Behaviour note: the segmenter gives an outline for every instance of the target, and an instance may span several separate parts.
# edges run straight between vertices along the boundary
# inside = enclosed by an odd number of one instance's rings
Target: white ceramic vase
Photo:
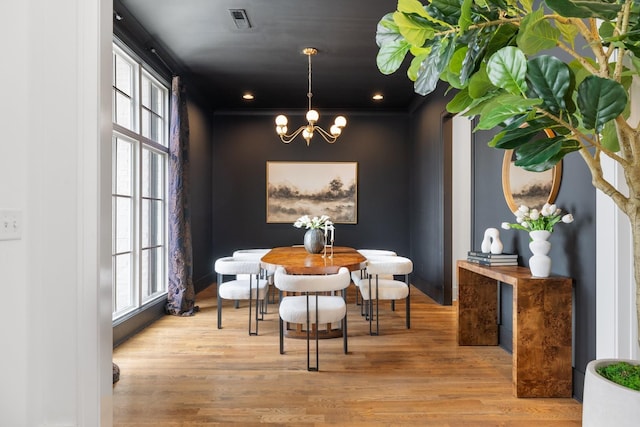
[[[532,276],[537,277],[549,277],[551,269],[551,258],[547,255],[551,249],[551,245],[548,240],[551,234],[549,231],[543,230],[537,230],[529,232],[530,240],[529,247],[533,255],[529,259],[529,266]]]

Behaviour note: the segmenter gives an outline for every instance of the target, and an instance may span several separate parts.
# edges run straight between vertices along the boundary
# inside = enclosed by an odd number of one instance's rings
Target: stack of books
[[[478,264],[482,265],[491,266],[518,266],[517,254],[504,253],[500,254],[485,253],[478,251],[468,251],[467,261]]]

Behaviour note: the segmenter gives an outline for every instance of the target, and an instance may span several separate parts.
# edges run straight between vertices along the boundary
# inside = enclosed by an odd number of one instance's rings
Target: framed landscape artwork
[[[562,162],[559,162],[556,166],[549,170],[541,172],[535,172],[527,171],[514,165],[515,161],[514,150],[506,150],[503,160],[502,175],[502,183],[505,200],[512,212],[516,212],[521,205],[525,205],[531,209],[534,208],[540,209],[545,203],[553,203],[558,193],[562,174]]]
[[[267,180],[266,211],[267,223],[292,223],[302,215],[317,216],[328,215],[334,223],[357,224],[357,162],[267,162]]]

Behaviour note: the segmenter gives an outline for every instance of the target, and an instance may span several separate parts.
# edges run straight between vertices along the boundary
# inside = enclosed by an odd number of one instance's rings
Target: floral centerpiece
[[[526,205],[521,205],[515,213],[516,219],[516,223],[502,222],[502,229],[517,229],[524,230],[528,232],[536,230],[545,230],[549,232],[553,232],[553,226],[560,222],[570,223],[574,220],[573,216],[569,213],[562,215],[562,210],[557,208],[555,204],[546,203],[540,210],[536,209],[529,209]]]
[[[569,213],[563,215],[562,211],[553,204],[546,203],[541,209],[530,209],[526,206],[522,205],[515,213],[516,219],[516,223],[502,222],[502,228],[507,229],[520,229],[528,232],[531,239],[529,247],[533,254],[529,261],[529,266],[532,276],[537,277],[548,277],[551,269],[551,258],[546,255],[550,252],[551,245],[548,240],[553,230],[554,225],[561,223],[569,223],[573,222],[573,216]]]
[[[310,253],[320,253],[324,247],[326,235],[331,230],[331,242],[333,242],[334,225],[329,216],[325,215],[311,218],[307,215],[303,215],[294,222],[294,227],[307,229],[304,238],[304,248]]]
[[[297,228],[316,229],[323,229],[328,228],[333,226],[333,222],[331,221],[329,216],[323,215],[319,217],[315,216],[316,217],[311,218],[307,215],[303,215],[294,222],[293,226]]]

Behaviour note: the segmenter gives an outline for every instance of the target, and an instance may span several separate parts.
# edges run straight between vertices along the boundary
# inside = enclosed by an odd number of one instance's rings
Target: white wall
[[[597,220],[596,229],[597,252],[596,309],[596,358],[620,358],[640,360],[640,347],[638,343],[638,329],[637,324],[635,282],[633,272],[633,248],[629,220],[615,205],[609,197],[598,191],[596,195]],[[607,179],[624,193],[627,194],[627,188],[622,170],[616,163],[603,155],[602,159],[603,173]],[[631,104],[630,123],[637,124],[640,120],[640,106],[636,102]],[[635,79],[631,98],[640,99],[640,83]]]
[[[92,0],[25,0],[3,4],[4,21],[0,33],[4,61],[0,70],[3,86],[0,116],[2,132],[0,140],[0,207],[22,211],[22,240],[0,241],[0,283],[3,297],[2,360],[3,380],[0,384],[0,426],[111,426],[110,222],[110,55],[112,7],[110,1]]]
[[[470,249],[471,237],[471,218],[469,214],[471,210],[471,136],[472,132],[471,121],[466,117],[458,115],[453,118],[452,125],[452,212],[452,261],[452,276],[453,281],[452,294],[453,300],[457,300],[458,292],[457,268],[455,260],[465,260]]]
[[[0,209],[24,209],[26,204],[25,189],[27,158],[26,138],[24,134],[30,127],[25,112],[27,105],[25,95],[28,90],[27,80],[22,77],[28,74],[27,55],[25,49],[28,32],[28,2],[13,2],[2,9],[12,18],[0,26],[0,41],[2,39],[3,65],[0,69],[0,80],[3,84],[2,102],[0,102],[0,128],[2,132],[0,136]],[[27,384],[25,380],[28,372],[27,357],[29,301],[27,292],[26,245],[24,240],[0,241],[0,291],[3,298],[1,317],[3,325],[0,329],[0,340],[2,348],[0,355],[3,377],[0,383],[0,425],[26,425],[27,403]],[[6,58],[11,58],[11,67],[7,63]]]

